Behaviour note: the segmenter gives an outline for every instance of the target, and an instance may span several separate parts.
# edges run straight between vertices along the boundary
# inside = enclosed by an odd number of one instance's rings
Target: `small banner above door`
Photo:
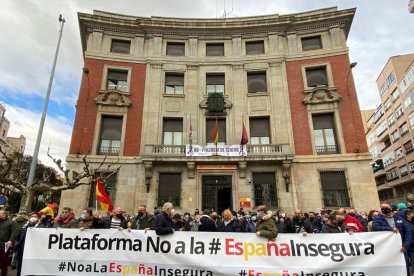
[[[247,154],[247,150],[246,145],[214,145],[216,144],[202,146],[200,145],[196,145],[188,144],[190,145],[186,145],[186,156],[246,156]]]

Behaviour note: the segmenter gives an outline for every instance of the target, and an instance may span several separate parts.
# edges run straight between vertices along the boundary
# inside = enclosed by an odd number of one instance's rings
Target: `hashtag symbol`
[[[66,267],[66,262],[61,262],[58,267],[59,271],[64,271]]]
[[[221,244],[218,238],[213,238],[213,241],[209,243],[210,247],[209,246],[210,254],[217,254],[217,253],[220,249]]]
[[[241,270],[239,274],[241,276],[246,276],[247,275],[246,270]]]

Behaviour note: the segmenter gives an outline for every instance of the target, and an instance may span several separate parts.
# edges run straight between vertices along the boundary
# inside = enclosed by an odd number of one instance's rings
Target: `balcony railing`
[[[98,155],[102,155],[115,156],[119,155],[120,151],[120,147],[107,147],[101,146],[98,151]]]
[[[340,150],[339,145],[328,145],[324,146],[316,146],[316,150],[317,154],[335,154],[340,153]]]
[[[274,155],[289,154],[291,153],[289,145],[285,144],[268,144],[264,145],[247,145],[247,155]],[[186,152],[185,153],[186,147],[185,145],[145,145],[145,154],[149,155],[160,156],[185,156]]]

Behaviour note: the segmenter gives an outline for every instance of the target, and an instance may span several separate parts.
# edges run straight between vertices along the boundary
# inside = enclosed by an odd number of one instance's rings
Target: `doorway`
[[[228,208],[232,209],[232,175],[203,175],[202,178],[202,208],[203,210],[207,208],[220,212]]]

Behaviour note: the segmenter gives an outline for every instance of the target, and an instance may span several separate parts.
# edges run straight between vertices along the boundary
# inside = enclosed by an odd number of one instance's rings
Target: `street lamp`
[[[38,131],[34,152],[31,164],[28,178],[27,183],[27,187],[30,187],[33,183],[35,171],[37,163],[38,156],[43,130],[44,125],[51,91],[54,75],[61,40],[65,21],[65,20],[60,13],[59,17],[60,27],[60,32],[57,46],[55,54],[51,73],[49,81],[48,88],[44,103],[42,115]]]

